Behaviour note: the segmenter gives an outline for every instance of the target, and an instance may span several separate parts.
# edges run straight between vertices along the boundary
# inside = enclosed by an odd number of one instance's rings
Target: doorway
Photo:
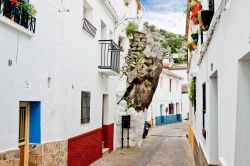
[[[107,139],[108,134],[106,128],[107,123],[108,125],[108,111],[109,107],[108,109],[109,96],[107,94],[103,94],[103,98],[102,111],[102,126],[103,130],[102,135],[102,147],[103,149],[107,147],[108,140]]]
[[[20,166],[28,166],[29,164],[29,144],[40,144],[41,142],[41,135],[40,116],[40,110],[41,106],[40,101],[34,101],[30,102],[19,102],[19,132],[18,139],[20,154]]]
[[[28,166],[29,150],[29,130],[30,112],[30,106],[29,102],[20,102],[19,105],[19,136],[18,143],[19,141],[20,159],[20,166]]]
[[[235,144],[235,161],[234,165],[239,166],[237,165],[242,166],[249,165],[250,161],[250,156],[249,158],[250,150],[250,146],[249,142],[250,138],[250,124],[249,126],[250,118],[250,71],[250,51],[249,53],[239,60],[238,67],[238,71],[237,94],[237,98],[236,123]]]
[[[161,124],[164,124],[164,120],[163,109],[163,104],[161,104],[160,107],[160,112],[161,120]]]
[[[209,89],[209,102],[210,100],[209,106],[210,108],[208,113],[209,115],[209,131],[210,135],[208,141],[208,142],[210,149],[210,158],[211,164],[218,164],[218,88],[217,71],[210,76]]]

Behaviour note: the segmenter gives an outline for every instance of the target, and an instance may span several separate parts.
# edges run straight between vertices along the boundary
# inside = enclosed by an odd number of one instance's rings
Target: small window
[[[89,123],[90,121],[90,100],[91,96],[90,92],[81,92],[81,124]]]
[[[202,90],[203,100],[202,98],[203,104],[203,113],[202,116],[203,114],[202,118],[203,117],[202,121],[203,119],[203,129],[205,129],[205,121],[206,107],[206,86],[205,82],[202,86]]]
[[[206,108],[206,86],[205,82],[202,86],[202,90],[203,100],[202,98],[203,104],[203,109],[205,112]]]
[[[193,78],[194,82],[194,114],[196,114],[196,77]]]
[[[170,103],[172,104],[169,104],[169,114],[174,114],[174,104]]]

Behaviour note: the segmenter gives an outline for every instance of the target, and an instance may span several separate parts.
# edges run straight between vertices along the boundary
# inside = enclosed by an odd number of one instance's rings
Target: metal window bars
[[[30,15],[28,11],[23,9],[20,4],[19,6],[18,3],[13,3],[9,0],[0,0],[0,16],[4,16],[4,17],[8,18],[17,24],[18,24],[23,27],[34,33],[35,33],[36,27],[36,18]]]
[[[95,37],[97,29],[85,18],[83,20],[83,29],[93,37]]]
[[[98,67],[101,69],[110,69],[118,73],[119,75],[120,71],[120,49],[118,45],[112,40],[99,40],[99,44],[101,45],[101,65]]]

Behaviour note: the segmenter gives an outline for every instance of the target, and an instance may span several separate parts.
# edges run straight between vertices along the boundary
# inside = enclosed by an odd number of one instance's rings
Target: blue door
[[[163,108],[163,105],[161,103],[160,108],[160,112],[161,120],[161,124],[165,123],[164,122]]]

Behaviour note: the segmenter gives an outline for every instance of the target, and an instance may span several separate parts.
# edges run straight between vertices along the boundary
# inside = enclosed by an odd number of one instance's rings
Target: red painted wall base
[[[103,125],[103,131],[102,129],[103,135],[104,147],[107,148],[109,148],[109,152],[112,152],[113,150],[114,133],[114,122],[113,124],[107,125]]]
[[[102,128],[100,128],[90,132],[80,135],[76,137],[70,138],[68,141],[68,165],[71,166],[87,166],[102,157]]]

